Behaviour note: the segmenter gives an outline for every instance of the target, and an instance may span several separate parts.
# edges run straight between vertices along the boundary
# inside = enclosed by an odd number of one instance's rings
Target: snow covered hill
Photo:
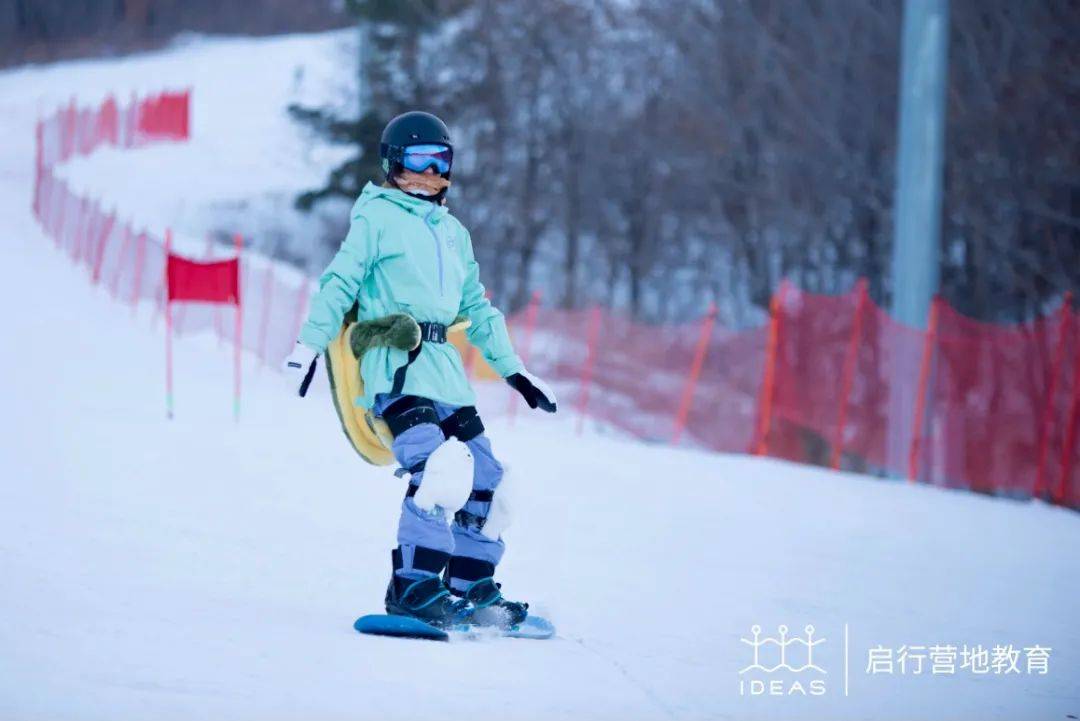
[[[29,213],[35,113],[93,83],[129,83],[135,66],[158,68],[143,84],[193,83],[196,113],[213,113],[223,96],[199,92],[199,57],[218,57],[217,82],[241,82],[254,57],[320,51],[323,38],[203,41],[141,58],[24,69],[0,74],[0,223],[0,311],[6,338],[0,369],[5,379],[0,459],[0,719],[664,719],[774,718],[795,719],[1059,719],[1080,714],[1079,517],[1073,512],[748,458],[646,445],[596,433],[576,436],[572,417],[519,413],[512,427],[505,417],[506,388],[484,387],[482,409],[496,449],[518,480],[521,499],[500,576],[508,592],[554,619],[560,636],[549,642],[501,640],[439,644],[361,637],[350,628],[355,616],[380,609],[403,482],[356,459],[342,438],[322,379],[314,398],[293,399],[274,372],[248,361],[242,422],[231,422],[231,354],[210,335],[177,341],[177,420],[164,420],[162,329],[147,306],[136,313],[114,304],[44,238]],[[753,626],[762,636],[818,640],[808,669],[805,643],[789,644],[786,670],[753,669]],[[1015,647],[1019,673],[982,672],[979,657],[962,668],[963,645]],[[931,646],[954,647],[954,672],[931,673]],[[1050,648],[1046,675],[1027,671],[1036,645]],[[227,153],[230,129],[216,126],[221,136],[200,141]],[[777,665],[776,644],[764,645],[759,666]],[[180,204],[191,185],[166,184]],[[115,159],[104,157],[100,177],[110,177]],[[139,161],[145,184],[161,180]],[[94,177],[93,157],[78,172]]]
[[[353,102],[349,92],[356,69],[348,61],[355,35],[349,30],[266,39],[239,38],[210,40],[186,35],[170,49],[113,60],[90,60],[18,68],[0,73],[0,106],[5,108],[4,127],[12,132],[0,152],[8,156],[22,147],[12,139],[34,135],[34,122],[74,99],[81,106],[95,106],[111,93],[123,104],[132,94],[143,95],[192,87],[191,142],[151,146],[136,155],[120,149],[101,148],[90,158],[77,157],[65,164],[64,175],[77,195],[101,198],[103,205],[117,207],[120,216],[161,236],[167,225],[181,238],[197,238],[200,249],[206,233],[214,231],[243,232],[255,247],[289,252],[282,244],[316,242],[324,222],[318,215],[304,216],[291,207],[297,193],[322,185],[329,170],[352,152],[347,148],[326,145],[287,115],[288,104],[342,106]],[[297,247],[291,255],[306,258],[311,251]],[[5,157],[2,168],[13,167]]]

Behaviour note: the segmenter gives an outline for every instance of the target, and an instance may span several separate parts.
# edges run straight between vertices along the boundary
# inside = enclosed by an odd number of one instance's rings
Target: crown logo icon
[[[811,623],[804,626],[805,638],[800,636],[788,637],[789,627],[781,623],[777,628],[779,636],[774,638],[768,636],[762,637],[760,624],[751,626],[752,639],[740,638],[741,642],[750,646],[753,650],[753,663],[739,671],[739,675],[755,669],[765,673],[772,673],[781,669],[796,673],[811,670],[826,674],[825,670],[813,663],[813,648],[825,642],[825,638],[814,639],[815,628]],[[794,666],[788,663],[788,654],[789,646],[800,645],[805,648],[805,663],[800,666]],[[770,646],[778,649],[779,663],[772,666],[766,666],[761,663],[761,648]]]

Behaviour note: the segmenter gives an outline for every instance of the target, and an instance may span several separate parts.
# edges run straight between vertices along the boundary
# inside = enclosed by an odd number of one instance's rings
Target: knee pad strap
[[[474,490],[470,493],[468,501],[491,502],[494,496],[494,491],[488,490]],[[420,485],[410,484],[407,489],[406,498],[415,497]]]

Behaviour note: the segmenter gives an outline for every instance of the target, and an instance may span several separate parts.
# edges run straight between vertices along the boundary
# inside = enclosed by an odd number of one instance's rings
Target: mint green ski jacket
[[[417,320],[450,324],[461,314],[471,321],[466,335],[496,372],[505,377],[524,369],[513,349],[503,315],[485,297],[469,233],[447,208],[413,197],[397,189],[367,184],[352,208],[350,231],[320,279],[318,292],[312,297],[308,317],[300,332],[300,342],[321,353],[339,332],[345,313],[358,302],[360,320],[376,319],[392,313],[405,313]],[[475,404],[475,397],[467,379],[460,354],[451,343],[424,343],[419,355],[408,369],[402,392],[458,406]],[[390,392],[395,371],[408,360],[406,351],[382,347],[367,350],[360,363],[366,393],[355,400],[356,404],[370,409],[377,394]]]

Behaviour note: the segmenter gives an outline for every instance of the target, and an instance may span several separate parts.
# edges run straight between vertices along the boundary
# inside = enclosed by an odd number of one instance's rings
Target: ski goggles
[[[409,145],[403,149],[401,161],[403,167],[410,171],[417,172],[423,172],[432,165],[439,174],[444,174],[450,171],[453,153],[452,149],[448,146],[440,144]]]

